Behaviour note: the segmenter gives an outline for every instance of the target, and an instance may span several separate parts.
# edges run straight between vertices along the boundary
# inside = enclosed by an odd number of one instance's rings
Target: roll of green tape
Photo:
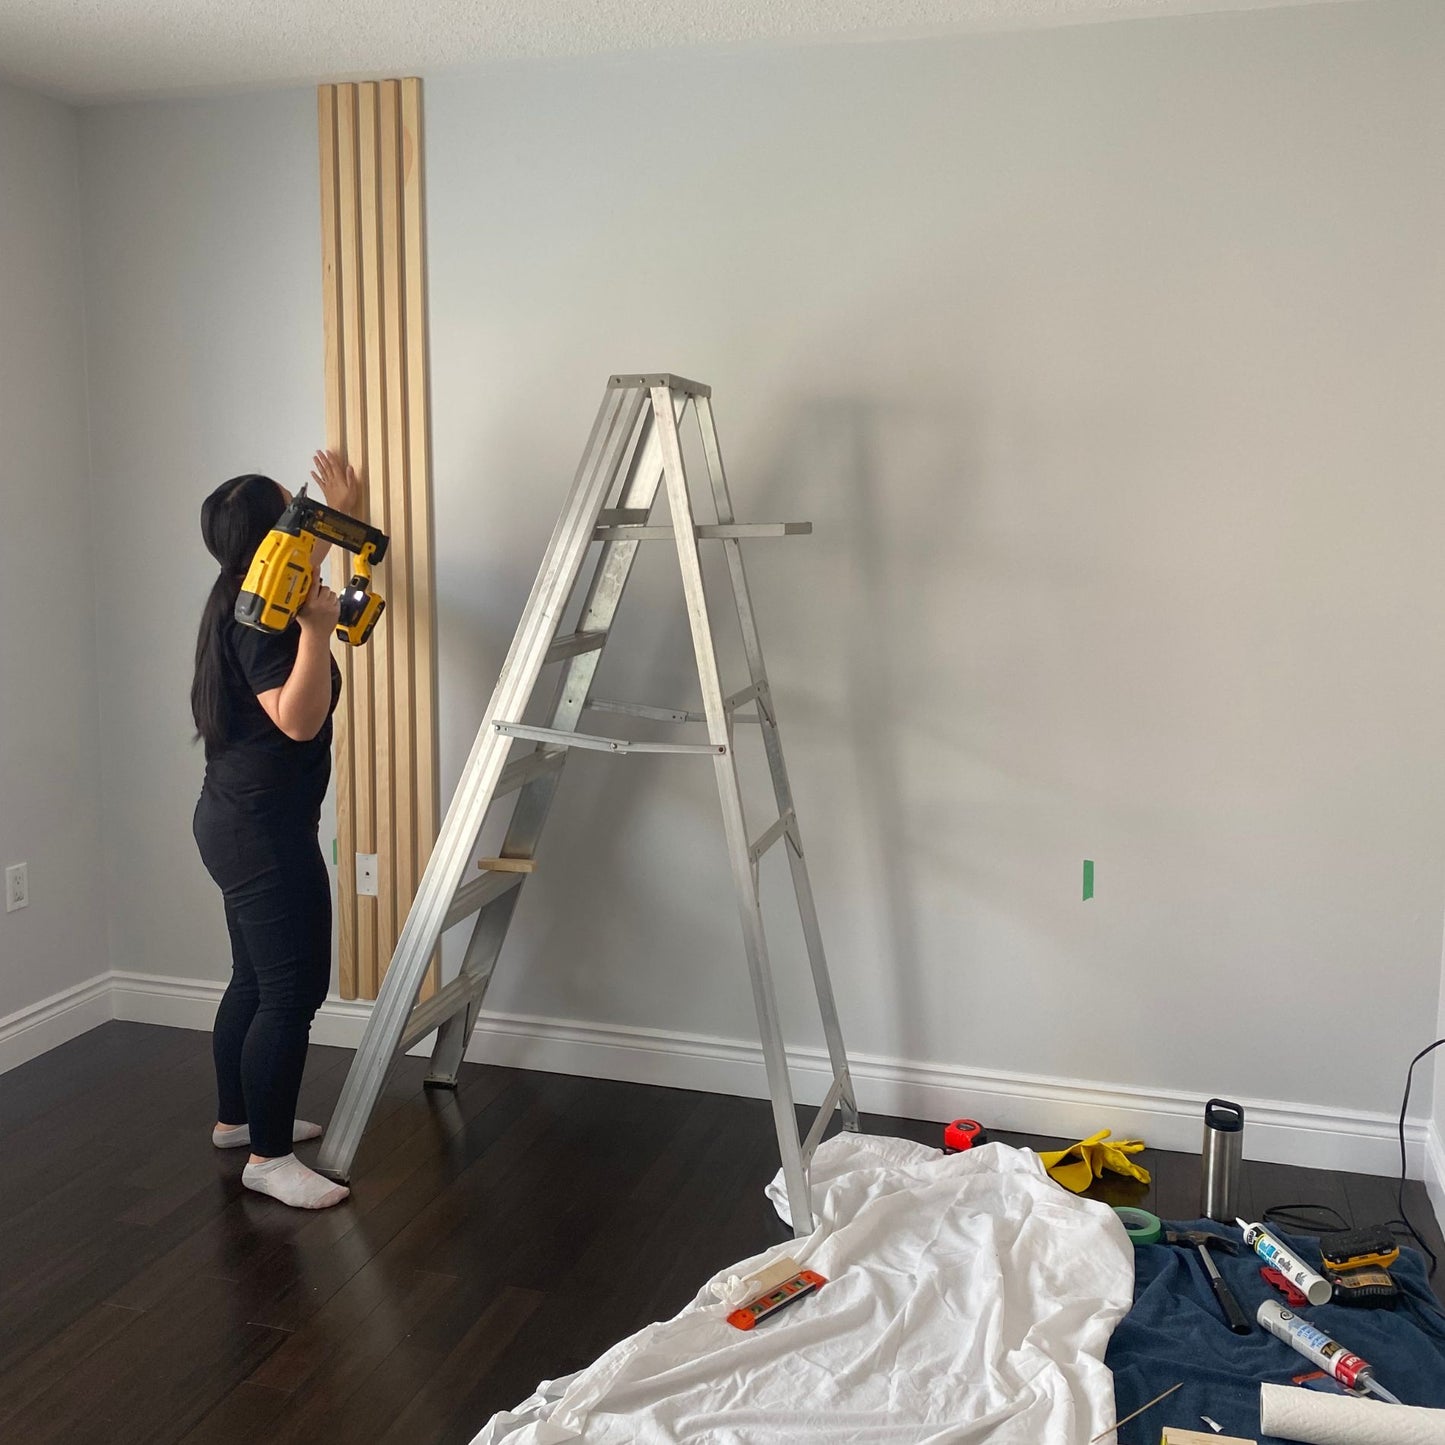
[[[1158,1244],[1163,1236],[1163,1226],[1161,1220],[1149,1212],[1136,1208],[1115,1206],[1115,1211],[1123,1223],[1131,1242],[1135,1246]]]

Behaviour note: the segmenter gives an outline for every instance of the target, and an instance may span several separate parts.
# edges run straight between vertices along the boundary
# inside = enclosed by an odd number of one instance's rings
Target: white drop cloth
[[[1035,1155],[996,1144],[953,1156],[900,1140],[841,1135],[821,1144],[811,1167],[817,1227],[808,1238],[784,1243],[717,1276],[748,1275],[785,1254],[828,1278],[826,1286],[749,1333],[730,1327],[711,1281],[676,1318],[645,1327],[569,1378],[546,1383],[516,1410],[495,1416],[472,1445],[667,1445],[691,1440],[716,1445],[933,1445],[1083,1445],[1114,1422],[1113,1379],[1102,1361],[1111,1331],[1132,1303],[1133,1251],[1114,1211],[1066,1192],[1047,1177]]]

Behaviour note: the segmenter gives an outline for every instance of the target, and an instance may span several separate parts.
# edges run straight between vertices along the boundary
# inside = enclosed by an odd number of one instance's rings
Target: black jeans
[[[194,832],[204,865],[222,891],[233,956],[233,974],[217,1012],[212,1035],[221,1123],[250,1123],[252,1153],[269,1158],[292,1153],[292,1123],[305,1064],[310,1024],[327,993],[331,969],[331,900],[328,873],[318,842],[315,820],[260,819],[228,809],[203,795],[195,813]]]

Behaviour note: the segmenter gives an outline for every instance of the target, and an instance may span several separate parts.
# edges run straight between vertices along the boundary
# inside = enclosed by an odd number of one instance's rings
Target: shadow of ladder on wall
[[[707,387],[669,374],[612,376],[579,467],[325,1135],[318,1167],[333,1178],[347,1180],[366,1125],[396,1056],[437,1029],[428,1086],[455,1087],[466,1047],[527,873],[474,868],[474,857],[489,806],[502,797],[518,794],[501,850],[502,859],[532,859],[570,748],[619,753],[678,753],[710,758],[714,764],[791,1216],[799,1236],[813,1228],[806,1167],[836,1108],[846,1130],[857,1130],[858,1116],[798,825],[741,555],[741,540],[809,533],[811,523],[735,524]],[[592,682],[640,542],[672,540],[676,545],[702,694],[702,713],[590,699]],[[800,1137],[759,900],[758,861],[767,848],[785,842],[833,1077],[806,1138]],[[728,696],[722,692],[701,568],[699,541],[722,543],[750,675],[749,685]],[[734,724],[760,724],[779,817],[756,840],[748,837],[733,746]],[[667,723],[705,722],[707,743],[631,742],[577,731],[584,710],[638,716]],[[690,407],[698,423],[717,516],[717,524],[697,524],[685,472],[679,428]],[[420,1005],[416,997],[441,933],[475,914],[476,919],[458,976]],[[520,721],[544,666],[554,663],[562,666],[545,728]],[[556,635],[594,540],[602,543],[573,633]],[[649,520],[660,486],[666,489],[670,524],[653,526]],[[507,754],[517,740],[535,746],[509,762]]]

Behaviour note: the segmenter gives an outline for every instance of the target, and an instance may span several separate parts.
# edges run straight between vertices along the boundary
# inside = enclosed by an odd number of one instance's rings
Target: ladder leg
[[[800,828],[788,778],[772,695],[768,684],[759,635],[739,543],[731,539],[722,543],[725,553],[752,683],[759,687],[758,710],[768,764],[780,817],[793,816],[787,832],[789,866],[832,1070],[839,1087],[839,1106],[845,1131],[858,1130],[858,1113],[842,1033],[805,857]],[[699,397],[695,406],[719,523],[732,523],[734,517],[709,397]]]
[[[796,1236],[810,1233],[813,1227],[812,1207],[766,940],[753,874],[739,784],[722,695],[679,436],[665,387],[652,389],[655,419],[662,447],[663,467],[710,742],[723,747],[715,763],[725,833],[741,922],[791,1217]]]
[[[442,826],[323,1141],[317,1167],[333,1178],[347,1179],[366,1126],[393,1062],[420,986],[479,835],[511,743],[492,727],[493,720],[519,717],[533,687],[583,561],[600,510],[634,435],[643,400],[642,392],[608,391],[600,408],[570,492],[549,545],[460,782]]]

